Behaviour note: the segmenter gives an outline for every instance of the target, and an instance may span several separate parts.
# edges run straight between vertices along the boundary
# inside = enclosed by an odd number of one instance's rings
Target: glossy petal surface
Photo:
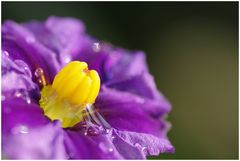
[[[84,24],[79,20],[72,18],[51,16],[45,21],[37,21],[35,20],[20,24],[13,21],[5,21],[2,26],[2,129],[3,153],[6,158],[13,159],[144,159],[149,155],[158,155],[161,153],[170,153],[174,152],[174,148],[167,138],[167,132],[171,125],[165,121],[165,117],[171,109],[171,106],[167,99],[158,91],[153,78],[149,73],[144,52],[140,51],[130,51],[93,38],[86,33]],[[37,69],[42,69],[47,84],[52,84],[53,79],[63,66],[73,60],[83,61],[88,63],[89,68],[97,71],[101,80],[101,87],[94,105],[96,112],[100,113],[109,126],[108,132],[90,133],[85,134],[86,127],[81,122],[72,128],[61,128],[58,121],[51,121],[44,115],[42,110],[39,106],[39,96],[42,85],[35,73]],[[94,126],[105,127],[93,121],[90,126]],[[69,94],[63,87],[63,94]]]
[[[63,132],[58,122],[52,123],[45,117],[43,115],[43,111],[35,104],[29,104],[21,99],[9,99],[2,102],[2,138],[2,148],[4,156],[9,159],[61,159],[66,158],[65,148],[63,142]]]

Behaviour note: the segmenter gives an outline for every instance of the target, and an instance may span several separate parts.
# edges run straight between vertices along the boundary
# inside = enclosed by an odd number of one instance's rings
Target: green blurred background
[[[148,3],[144,2],[137,3],[129,2],[107,2],[103,3],[97,2],[71,2],[66,3],[48,2],[37,2],[33,3],[27,2],[2,2],[2,20],[11,19],[20,22],[36,19],[42,20],[46,19],[49,15],[68,16],[79,18],[86,24],[88,33],[95,37],[132,50],[139,49],[146,52],[150,71],[154,76],[158,87],[170,101],[173,107],[172,111],[169,115],[168,119],[172,124],[172,128],[169,133],[169,137],[176,149],[176,154],[165,154],[152,158],[156,159],[160,158],[183,159],[238,159],[238,2],[152,2]]]

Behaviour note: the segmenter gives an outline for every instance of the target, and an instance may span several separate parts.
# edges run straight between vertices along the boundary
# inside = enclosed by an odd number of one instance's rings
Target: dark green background
[[[151,72],[154,76],[158,87],[172,103],[173,109],[169,115],[168,119],[172,124],[172,128],[169,133],[169,137],[176,149],[176,153],[172,155],[168,154],[163,154],[158,158],[195,159],[202,159],[206,158],[211,159],[237,159],[238,157],[238,2],[155,2],[147,3],[143,2],[139,3],[126,2],[102,3],[90,2],[58,3],[54,2],[36,3],[20,3],[2,2],[2,20],[11,19],[20,22],[36,19],[42,20],[46,19],[49,15],[70,16],[78,18],[85,22],[87,28],[87,32],[96,38],[108,41],[115,45],[130,49],[140,49],[146,52],[149,66]]]

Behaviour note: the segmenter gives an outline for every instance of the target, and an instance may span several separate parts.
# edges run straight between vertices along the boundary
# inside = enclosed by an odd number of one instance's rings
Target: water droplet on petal
[[[28,91],[22,90],[23,89],[19,89],[15,91],[14,96],[15,97],[20,98],[24,100],[29,104],[31,103],[31,98],[29,96]]]
[[[28,127],[24,125],[19,125],[21,126],[17,126],[12,129],[12,133],[15,134],[27,134],[29,131]]]
[[[148,150],[146,146],[142,147],[142,150],[145,155],[146,155],[148,154]]]
[[[40,79],[37,80],[39,84],[42,84],[42,80]]]
[[[138,149],[140,150],[145,154],[149,153],[148,152],[147,146],[140,145],[139,143],[135,143],[134,146]]]
[[[4,50],[4,51],[1,52],[6,56],[9,56],[9,53],[8,52]]]
[[[26,63],[21,60],[16,60],[14,61],[17,66],[22,69],[25,74],[30,77],[32,77],[32,75],[31,71]]]
[[[116,138],[113,134],[111,137],[112,141]]]
[[[133,145],[137,148],[141,149],[142,146],[138,143],[136,143]]]
[[[28,97],[27,96],[26,101],[29,105],[31,103],[31,99]]]
[[[39,84],[40,85],[42,86],[46,84],[46,82],[43,69],[39,67],[39,68],[36,69],[34,73],[35,77],[36,77]]]
[[[28,132],[28,127],[26,126],[21,126],[20,130],[18,131],[23,134],[27,134]]]
[[[31,70],[27,67],[24,67],[24,73],[30,77],[32,76]]]
[[[107,129],[105,130],[107,134],[111,132],[111,130],[109,129]]]
[[[97,42],[93,43],[93,44],[92,48],[94,52],[99,52],[101,49],[101,47],[99,43]]]
[[[96,126],[95,128],[93,127],[89,127],[87,131],[88,135],[95,136],[93,135],[98,135],[99,133],[99,128],[98,130]]]
[[[71,57],[68,55],[67,54],[64,58],[64,63],[66,63],[66,64],[70,62],[71,61]]]
[[[42,76],[43,74],[44,73],[42,68],[37,68],[34,73],[37,78]]]
[[[99,147],[103,152],[107,153],[111,153],[115,150],[107,143],[101,142],[99,145]]]
[[[22,97],[22,93],[21,92],[17,90],[14,94],[14,96],[18,98]]]

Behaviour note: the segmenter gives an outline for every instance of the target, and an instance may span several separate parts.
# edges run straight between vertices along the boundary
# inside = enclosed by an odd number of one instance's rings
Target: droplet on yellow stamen
[[[41,92],[40,106],[44,109],[44,114],[52,120],[60,120],[62,123],[62,127],[69,127],[73,126],[77,123],[82,120],[83,115],[82,112],[86,105],[90,105],[94,103],[99,91],[100,87],[100,79],[98,73],[94,70],[88,70],[88,66],[85,62],[73,61],[68,64],[60,70],[60,71],[55,77],[52,85],[44,86]]]
[[[45,79],[43,69],[39,67],[39,68],[36,69],[34,73],[36,78],[37,78],[37,81],[40,86],[45,86],[47,84]]]

